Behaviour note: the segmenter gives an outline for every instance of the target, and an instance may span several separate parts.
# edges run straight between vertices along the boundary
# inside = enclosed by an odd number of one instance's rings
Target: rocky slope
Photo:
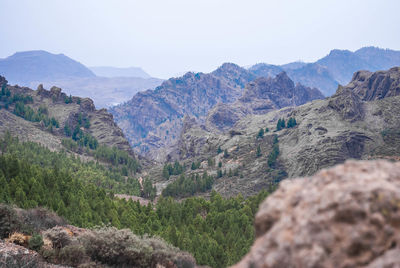
[[[248,69],[255,74],[261,75],[266,77],[275,75],[284,70],[295,83],[300,83],[306,86],[315,87],[321,90],[325,96],[330,96],[335,93],[338,84],[346,85],[351,80],[353,73],[359,70],[367,70],[371,72],[388,69],[392,67],[400,65],[400,52],[392,50],[373,47],[364,47],[354,52],[343,50],[334,49],[326,56],[313,63],[292,63],[279,66],[266,64],[256,64]]]
[[[233,126],[238,121],[246,115],[255,114],[265,114],[271,111],[283,108],[284,107],[301,105],[313,100],[319,99],[323,99],[324,97],[318,89],[312,89],[299,84],[295,85],[285,72],[282,72],[274,78],[259,78],[247,85],[242,96],[237,101],[232,104],[220,104],[211,110],[207,116],[207,127],[222,130],[226,130]]]
[[[7,80],[0,76],[0,86],[4,85],[4,89],[10,91],[10,97],[19,94],[33,98],[25,105],[38,112],[40,106],[46,108],[46,116],[50,118],[53,117],[59,122],[59,128],[53,127],[51,131],[40,122],[32,122],[14,114],[15,103],[8,105],[4,102],[4,98],[0,103],[2,109],[0,109],[0,133],[3,134],[7,131],[23,140],[28,140],[40,143],[54,150],[58,150],[62,148],[61,141],[65,138],[64,127],[66,124],[75,125],[80,116],[88,119],[90,123],[90,127],[86,131],[98,140],[99,144],[115,147],[128,152],[133,155],[131,148],[123,133],[113,120],[113,116],[104,109],[96,110],[93,102],[90,98],[68,97],[59,87],[53,87],[49,90],[45,89],[40,85],[36,91],[26,87],[13,86],[7,85]],[[4,106],[8,106],[7,110]]]
[[[400,125],[400,108],[399,83],[397,78],[400,73],[400,68],[393,68],[387,71],[372,73],[356,73],[348,87],[339,87],[335,96],[322,100],[318,100],[296,107],[289,107],[263,114],[250,114],[241,118],[231,127],[220,130],[210,128],[192,120],[186,120],[186,125],[174,150],[170,155],[171,160],[178,159],[189,162],[200,161],[202,166],[197,172],[207,171],[212,174],[217,174],[219,169],[229,174],[229,170],[238,171],[232,176],[224,176],[216,181],[213,188],[226,195],[234,195],[240,193],[247,195],[252,194],[286,177],[291,177],[311,175],[323,168],[330,167],[343,162],[348,159],[360,159],[383,158],[397,159],[400,155],[400,132],[397,126]],[[289,118],[295,118],[297,123],[294,127],[277,130],[276,126],[279,119],[284,119],[287,123]],[[270,164],[274,146],[279,148],[275,163]],[[215,164],[221,162],[220,166],[207,164],[208,159],[213,159]],[[264,132],[267,127],[270,132],[259,134],[261,128]],[[231,111],[227,110],[226,117],[230,119]],[[227,154],[220,152],[226,150]]]
[[[215,71],[209,74],[190,72],[179,78],[172,78],[165,82],[154,90],[150,90],[136,94],[130,101],[111,109],[117,123],[121,127],[135,149],[140,153],[157,160],[163,160],[165,156],[165,148],[175,143],[180,134],[183,122],[183,118],[186,114],[203,122],[209,110],[218,103],[231,103],[238,99],[242,94],[244,85],[256,77],[246,70],[234,64],[226,63]]]
[[[340,267],[397,267],[400,261],[399,256],[400,235],[399,223],[400,215],[398,207],[400,200],[400,164],[387,162],[382,161],[350,161],[331,169],[321,171],[313,177],[288,180],[282,183],[277,191],[266,199],[261,205],[255,219],[256,239],[249,253],[237,264],[233,266],[237,268],[246,267]]]

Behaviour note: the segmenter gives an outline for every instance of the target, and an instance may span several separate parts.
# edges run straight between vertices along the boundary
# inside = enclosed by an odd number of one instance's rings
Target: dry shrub
[[[28,246],[29,240],[31,237],[31,236],[16,232],[14,232],[9,238],[5,239],[6,242],[11,243],[17,244],[22,246],[27,247]]]
[[[44,208],[33,208],[35,209],[23,210],[19,210],[18,212],[21,216],[22,220],[25,225],[28,225],[36,231],[40,231],[45,230],[52,228],[56,226],[64,226],[66,225],[66,221],[55,213]]]
[[[145,237],[141,238],[135,235],[128,229],[119,230],[113,227],[105,227],[87,232],[80,237],[88,255],[94,260],[110,265],[115,266],[153,267],[157,267],[157,263],[167,267],[194,267],[195,262],[192,256],[187,253],[183,253],[178,249],[170,245],[158,238],[153,238]]]
[[[69,265],[75,267],[90,263],[91,261],[90,257],[86,254],[85,249],[83,246],[77,243],[73,243],[61,249],[58,256],[60,262],[65,265]]]
[[[60,249],[70,244],[71,244],[74,239],[71,235],[65,228],[58,226],[55,227],[44,232],[43,231],[43,235],[45,238],[50,240],[52,244],[54,249]]]

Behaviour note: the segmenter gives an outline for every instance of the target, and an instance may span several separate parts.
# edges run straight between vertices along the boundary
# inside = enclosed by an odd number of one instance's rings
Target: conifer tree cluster
[[[285,127],[290,128],[292,128],[297,125],[296,119],[294,117],[290,117],[287,122],[287,125],[284,118],[278,120],[276,128],[277,131],[284,129]]]
[[[259,204],[266,196],[267,192],[262,192],[256,196],[246,199],[241,196],[225,199],[215,192],[211,193],[210,201],[203,198],[189,198],[179,202],[171,198],[161,197],[156,204],[141,205],[137,202],[117,198],[113,194],[119,185],[125,190],[130,187],[122,176],[120,185],[112,179],[113,174],[101,165],[94,163],[81,163],[78,159],[68,156],[64,153],[51,152],[42,146],[31,142],[20,142],[8,135],[0,141],[0,203],[14,204],[22,208],[44,207],[56,212],[71,224],[82,227],[91,227],[103,224],[114,226],[118,228],[129,228],[136,234],[141,235],[146,234],[159,236],[176,246],[193,254],[198,264],[214,267],[225,267],[233,264],[240,260],[248,251],[254,239],[253,219]],[[213,179],[206,174],[189,178],[196,186],[207,187],[207,180]],[[149,198],[155,193],[150,181],[144,180],[144,190]],[[36,236],[31,245],[35,248],[42,243]],[[182,183],[176,184],[185,186],[189,182],[184,178]],[[137,190],[141,191],[139,184]]]
[[[173,175],[178,175],[182,174],[185,170],[185,167],[182,165],[177,161],[175,161],[173,165],[170,163],[165,164],[163,168],[162,174],[164,178],[169,179],[170,176]]]

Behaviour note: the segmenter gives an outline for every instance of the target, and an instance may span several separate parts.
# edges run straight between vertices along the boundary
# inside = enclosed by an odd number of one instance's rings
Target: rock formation
[[[369,101],[400,95],[400,67],[394,67],[387,71],[380,71],[373,73],[366,71],[359,71],[354,74],[352,81],[345,87],[352,90],[356,94],[364,101]]]
[[[124,131],[127,137],[136,150],[140,153],[151,158],[159,160],[164,160],[163,148],[173,145],[179,137],[183,123],[182,120],[185,114],[198,120],[203,121],[209,110],[218,103],[232,103],[241,96],[245,84],[256,77],[246,70],[234,64],[226,63],[215,71],[209,74],[188,72],[184,76],[167,80],[154,90],[150,90],[136,94],[131,100],[122,105],[114,107],[111,111],[117,123]]]
[[[256,239],[249,253],[234,268],[251,267],[365,267],[398,267],[400,251],[400,163],[392,163],[381,160],[379,161],[349,161],[333,168],[321,171],[313,177],[288,180],[282,182],[278,190],[266,199],[261,205],[255,219]]]
[[[251,114],[265,114],[273,110],[280,109],[284,107],[301,105],[313,100],[319,99],[323,99],[324,97],[318,89],[305,87],[300,84],[295,85],[285,72],[282,72],[274,78],[259,78],[254,81],[247,84],[243,94],[237,101],[232,104],[223,104],[215,106],[210,112],[207,117],[206,125],[220,130],[224,131],[234,126],[235,123],[245,116]]]

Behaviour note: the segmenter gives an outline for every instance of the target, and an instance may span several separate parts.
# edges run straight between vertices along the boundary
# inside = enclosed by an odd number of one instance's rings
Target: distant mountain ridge
[[[65,93],[83,97],[88,97],[94,100],[96,107],[100,108],[109,107],[127,101],[137,92],[148,89],[152,89],[161,84],[163,80],[151,77],[139,68],[124,68],[102,67],[94,68],[98,75],[102,74],[106,77],[98,76],[88,68],[82,64],[62,54],[54,54],[41,50],[33,51],[18,52],[4,59],[0,59],[0,74],[7,78],[10,84],[16,84],[33,88],[36,88],[40,83],[49,88],[53,86],[62,87]]]
[[[340,84],[344,85],[350,82],[354,72],[361,70],[373,71],[384,70],[400,65],[400,51],[385,49],[374,47],[364,47],[353,52],[346,50],[342,50],[334,49],[326,56],[313,63],[295,62],[279,66],[262,63],[256,64],[248,69],[255,74],[267,77],[276,75],[282,71],[286,71],[290,78],[295,82],[299,82],[306,86],[319,88],[323,92],[325,96],[329,96],[335,93],[337,86]]]
[[[58,79],[63,79],[73,77],[95,77],[94,73],[82,64],[62,54],[54,54],[41,50],[32,51],[18,52],[4,59],[0,59],[0,74],[6,77],[12,83],[28,83],[31,81],[36,81]]]
[[[94,66],[88,68],[98,76],[107,77],[138,77],[147,79],[152,77],[140,67],[132,67],[122,68],[106,66]]]

